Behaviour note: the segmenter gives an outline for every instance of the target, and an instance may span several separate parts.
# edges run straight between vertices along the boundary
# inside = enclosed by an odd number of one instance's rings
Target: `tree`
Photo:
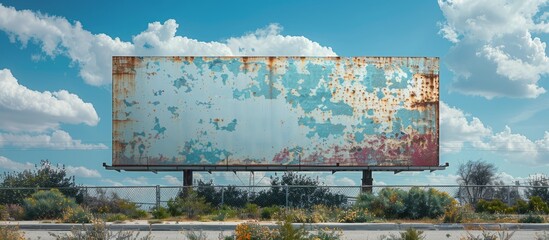
[[[456,197],[461,201],[465,203],[476,204],[480,199],[484,199],[493,189],[486,185],[494,184],[498,177],[496,176],[497,168],[493,164],[482,161],[468,161],[467,163],[460,165],[460,166],[457,172],[458,176],[458,180],[457,181],[460,186]]]
[[[237,207],[242,207],[249,202],[256,204],[262,207],[273,206],[286,206],[286,188],[288,192],[288,205],[294,207],[309,208],[315,205],[338,206],[347,203],[347,196],[340,194],[330,192],[330,188],[319,186],[321,182],[310,177],[290,172],[288,172],[279,177],[271,178],[271,186],[267,189],[256,192],[252,192],[233,186],[224,187],[222,188],[213,186],[212,182],[206,182],[199,181],[196,190],[197,195],[203,198],[209,203],[216,206],[222,203],[227,205]],[[178,196],[183,197],[183,192],[180,192]]]
[[[537,196],[541,198],[545,202],[549,203],[549,178],[546,174],[542,174],[540,175],[534,175],[529,177],[528,180],[528,185],[530,186],[526,191],[525,193],[527,198],[531,198],[533,196]]]
[[[288,192],[287,198],[288,200],[288,205],[292,207],[309,208],[315,205],[321,204],[327,206],[338,206],[347,203],[347,196],[340,194],[330,192],[330,188],[319,186],[321,182],[305,175],[301,175],[290,172],[286,172],[280,177],[271,178],[271,188],[259,192],[253,202],[260,206],[285,205],[286,203],[286,187]]]
[[[23,200],[35,192],[39,188],[46,188],[44,189],[56,188],[67,197],[75,198],[78,203],[82,202],[83,195],[80,190],[76,185],[74,181],[74,177],[67,176],[66,169],[53,166],[51,164],[48,160],[42,160],[39,167],[38,165],[34,170],[25,170],[21,172],[4,173],[0,185],[3,189],[0,190],[0,204],[19,204],[23,203]]]

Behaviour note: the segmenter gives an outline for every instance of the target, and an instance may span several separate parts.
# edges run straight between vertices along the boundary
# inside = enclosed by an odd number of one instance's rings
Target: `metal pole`
[[[372,193],[372,187],[373,183],[372,170],[363,170],[362,173],[362,185],[361,183],[362,187],[361,192],[364,193]]]
[[[160,186],[158,185],[156,185],[156,208],[159,209],[160,207],[161,196],[160,191]]]
[[[225,204],[224,203],[224,187],[221,187],[221,205]]]
[[[287,185],[285,185],[285,200],[286,208],[290,207],[289,206],[289,186]]]

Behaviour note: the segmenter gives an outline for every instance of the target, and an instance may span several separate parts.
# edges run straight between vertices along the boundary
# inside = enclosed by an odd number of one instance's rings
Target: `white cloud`
[[[429,185],[455,185],[457,182],[458,176],[453,174],[446,174],[448,175],[438,174],[433,172],[427,175],[426,174],[427,181]]]
[[[146,177],[142,176],[136,178],[132,178],[128,177],[124,178],[123,182],[132,185],[148,185],[148,179]]]
[[[110,186],[125,186],[121,183],[116,181],[114,181],[110,179],[102,179],[101,182],[108,184]]]
[[[53,132],[44,134],[22,134],[0,133],[0,147],[4,147],[9,146],[15,147],[23,149],[38,148],[43,148],[63,150],[72,149],[84,150],[103,149],[109,149],[106,145],[100,143],[98,144],[85,144],[78,140],[73,139],[67,132],[60,130],[54,130]]]
[[[89,178],[94,178],[101,177],[100,173],[96,170],[89,169],[85,167],[81,166],[66,166],[65,169],[68,176],[84,177]],[[29,163],[30,162],[23,163],[17,162],[2,156],[0,156],[0,168],[16,171],[18,172],[35,168],[35,164]],[[52,168],[60,168],[62,167],[57,167],[52,165]]]
[[[447,56],[448,67],[454,72],[455,77],[452,89],[466,94],[483,96],[489,99],[495,97],[535,98],[547,91],[538,84],[539,78],[549,75],[549,58],[545,51],[547,44],[538,37],[533,37],[532,33],[549,33],[549,24],[545,22],[544,15],[537,17],[547,3],[547,0],[526,0],[522,1],[502,0],[483,1],[471,0],[438,0],[439,5],[446,19],[445,23],[441,24],[440,34],[454,44]]]
[[[60,123],[78,124],[83,123],[90,126],[95,126],[99,122],[99,118],[92,104],[85,102],[76,95],[63,90],[52,92],[47,91],[42,92],[31,90],[24,86],[19,84],[17,80],[7,68],[0,71],[0,115],[2,115],[2,121],[0,121],[0,129],[13,132],[19,132],[23,131],[30,132],[38,132],[57,128]]]
[[[465,142],[468,142],[476,144],[480,142],[484,138],[490,135],[492,131],[482,123],[480,119],[473,117],[469,120],[466,114],[459,109],[452,107],[441,101],[440,104],[440,132],[441,152],[457,152],[461,150]]]
[[[97,178],[101,177],[101,175],[98,171],[93,169],[89,169],[85,167],[81,166],[76,167],[72,166],[68,166],[65,168],[67,175],[74,176],[78,178],[82,177],[87,178]]]
[[[182,36],[175,36],[179,26],[173,18],[162,23],[158,22],[150,23],[146,30],[134,36],[131,42],[125,42],[117,38],[113,38],[104,34],[93,34],[83,28],[80,22],[70,23],[66,18],[46,15],[27,10],[17,10],[11,7],[6,7],[0,4],[0,29],[8,34],[12,42],[19,41],[24,47],[30,41],[41,44],[42,51],[47,55],[53,57],[59,55],[68,56],[80,69],[80,75],[86,83],[97,86],[111,83],[111,56],[117,55],[193,55],[212,56],[216,55],[227,56],[252,55],[303,55],[315,56],[336,55],[330,47],[325,47],[302,36],[284,36],[280,34],[282,28],[278,25],[272,24],[255,32],[239,37],[231,38],[221,42],[204,42]]]
[[[34,168],[35,165],[28,162],[24,163],[21,163],[14,161],[2,156],[0,156],[0,168],[16,171],[21,171]]]
[[[167,175],[161,178],[169,184],[174,185],[182,185],[182,181],[181,181],[176,177],[169,175]]]
[[[480,119],[467,116],[462,110],[449,106],[443,102],[440,102],[440,109],[441,149],[443,153],[456,152],[461,151],[467,143],[467,148],[475,150],[486,151],[491,151],[500,155],[511,161],[526,163],[533,165],[549,165],[549,132],[545,132],[544,138],[533,141],[521,134],[513,133],[510,127],[507,125],[503,131],[494,133],[491,128],[484,125]]]

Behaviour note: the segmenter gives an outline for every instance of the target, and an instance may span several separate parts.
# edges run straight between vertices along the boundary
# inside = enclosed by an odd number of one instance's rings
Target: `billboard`
[[[354,170],[391,167],[431,167],[439,165],[439,58],[409,57],[134,57],[114,56],[113,62],[113,166],[119,169],[196,170],[280,170],[288,169],[309,170],[331,169]]]

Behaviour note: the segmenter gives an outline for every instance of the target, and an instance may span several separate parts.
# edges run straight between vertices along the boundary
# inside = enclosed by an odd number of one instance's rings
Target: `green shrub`
[[[240,217],[243,219],[258,219],[260,215],[260,210],[258,205],[251,203],[246,203],[245,206],[241,211]]]
[[[109,222],[120,222],[128,220],[128,216],[125,215],[120,213],[115,213],[117,214],[111,214],[107,215],[106,221]]]
[[[489,201],[482,199],[480,200],[479,200],[476,206],[476,211],[479,212],[485,212],[493,214],[498,213],[508,213],[513,210],[510,208],[504,203],[501,200],[497,199],[491,200]]]
[[[372,214],[368,213],[366,209],[348,209],[350,210],[343,211],[340,215],[338,219],[338,222],[345,223],[358,223],[371,222],[376,219]]]
[[[453,203],[453,198],[446,193],[433,189],[423,190],[414,186],[408,192],[400,189],[389,188],[385,188],[380,191],[378,195],[371,193],[362,194],[358,198],[355,207],[361,209],[366,209],[374,215],[386,218],[407,218],[416,219],[428,217],[431,218],[436,218],[442,216],[445,212]]]
[[[423,236],[423,231],[421,231],[411,228],[410,228],[405,231],[400,233],[402,239],[405,240],[416,240],[425,239],[425,236]]]
[[[281,208],[277,206],[273,206],[271,207],[265,207],[261,209],[261,219],[265,220],[269,220],[273,219],[277,217],[276,215],[280,213],[281,209]]]
[[[544,217],[539,215],[528,215],[528,216],[520,218],[519,221],[519,223],[544,223],[545,221]]]
[[[186,217],[190,219],[195,219],[199,216],[211,212],[212,208],[210,204],[206,202],[204,198],[197,195],[195,191],[189,190],[184,198],[177,197],[169,200],[167,204],[169,213],[173,216],[180,216],[184,215]]]
[[[66,223],[89,223],[91,222],[93,218],[92,214],[87,211],[83,208],[79,206],[75,208],[67,208],[63,213],[62,221]]]
[[[529,207],[529,203],[523,200],[520,199],[516,201],[512,208],[512,212],[518,213],[521,214],[525,214],[530,212]]]
[[[63,212],[68,208],[74,208],[77,206],[74,200],[65,197],[58,189],[53,189],[48,191],[39,191],[31,195],[31,197],[24,200],[24,207],[27,219],[31,220],[40,219],[57,219],[63,217]]]
[[[227,219],[236,218],[238,215],[238,210],[232,207],[224,205],[220,208],[214,211],[213,214],[214,215],[211,219],[215,221],[223,221]]]
[[[7,206],[3,205],[0,205],[0,220],[3,221],[8,220],[9,218],[9,212],[7,210]]]
[[[406,208],[404,201],[407,194],[404,190],[392,188],[382,188],[377,196],[372,193],[360,194],[355,204],[356,207],[362,209],[366,209],[370,212],[376,216],[382,216],[388,218],[397,218],[405,212]]]
[[[153,217],[153,218],[158,219],[164,219],[169,217],[170,215],[167,209],[161,206],[160,207],[156,207],[152,209],[151,213]]]
[[[0,226],[0,239],[5,240],[25,240],[24,234],[20,232],[18,228],[15,226]]]
[[[549,207],[546,202],[544,202],[542,198],[538,196],[531,196],[528,204],[530,212],[537,213],[549,213]]]

